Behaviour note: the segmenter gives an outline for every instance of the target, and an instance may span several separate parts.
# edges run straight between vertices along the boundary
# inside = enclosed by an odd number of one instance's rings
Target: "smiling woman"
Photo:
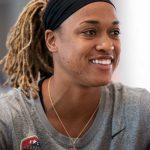
[[[54,65],[56,69],[56,75],[61,74],[68,80],[70,80],[70,83],[74,81],[77,86],[97,86],[107,84],[111,80],[111,76],[118,62],[120,51],[120,45],[119,34],[114,34],[119,32],[119,24],[113,22],[118,22],[116,17],[115,12],[111,5],[104,2],[99,3],[98,1],[94,3],[86,6],[79,10],[62,23],[59,29],[54,34],[50,29],[46,30],[47,47],[53,54]],[[73,28],[68,28],[70,26]],[[87,13],[87,9],[89,13]]]
[[[0,150],[20,150],[31,149],[54,150],[68,150],[72,149],[89,150],[117,150],[115,149],[124,150],[130,149],[137,150],[145,150],[150,148],[150,132],[149,128],[150,114],[150,95],[146,90],[138,88],[134,89],[126,86],[120,83],[114,83],[111,81],[112,75],[118,64],[120,56],[120,28],[115,7],[110,0],[48,0],[31,0],[20,15],[15,25],[10,31],[7,41],[8,52],[1,62],[4,64],[4,70],[10,75],[8,80],[14,89],[0,98]],[[139,136],[144,140],[139,142]]]

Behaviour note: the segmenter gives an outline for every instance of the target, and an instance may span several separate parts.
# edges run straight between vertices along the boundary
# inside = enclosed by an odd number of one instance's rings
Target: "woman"
[[[115,8],[113,4],[108,0],[50,0],[48,3],[43,0],[31,0],[27,5],[21,14],[16,24],[11,30],[7,41],[8,53],[2,61],[4,64],[4,69],[9,75],[9,82],[15,89],[0,98],[0,150],[29,150],[33,149],[52,150],[109,150],[145,150],[150,148],[150,129],[149,125],[150,119],[150,95],[145,89],[134,89],[121,84],[111,82],[112,75],[118,63],[120,54],[120,40],[119,36],[120,30]]]

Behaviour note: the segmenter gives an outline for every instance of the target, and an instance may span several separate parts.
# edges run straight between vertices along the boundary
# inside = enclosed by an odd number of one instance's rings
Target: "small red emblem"
[[[41,150],[41,147],[39,139],[37,136],[32,136],[28,137],[22,140],[21,143],[20,150],[35,150],[33,149],[37,150]]]

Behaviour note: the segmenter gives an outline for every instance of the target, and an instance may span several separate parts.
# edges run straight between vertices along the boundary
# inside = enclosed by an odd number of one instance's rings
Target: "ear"
[[[56,43],[55,35],[53,31],[48,29],[48,30],[45,31],[45,37],[46,45],[50,52],[52,53],[57,52],[57,48]]]

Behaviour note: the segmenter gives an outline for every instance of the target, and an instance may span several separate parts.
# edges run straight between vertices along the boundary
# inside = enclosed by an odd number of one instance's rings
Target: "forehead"
[[[69,18],[64,21],[62,25],[65,24],[69,24],[73,23],[75,26],[75,24],[79,24],[89,19],[90,20],[97,20],[97,21],[105,23],[105,22],[109,23],[107,22],[113,22],[118,20],[116,15],[116,11],[114,7],[110,4],[105,2],[95,2],[91,3],[83,7],[70,16]]]

